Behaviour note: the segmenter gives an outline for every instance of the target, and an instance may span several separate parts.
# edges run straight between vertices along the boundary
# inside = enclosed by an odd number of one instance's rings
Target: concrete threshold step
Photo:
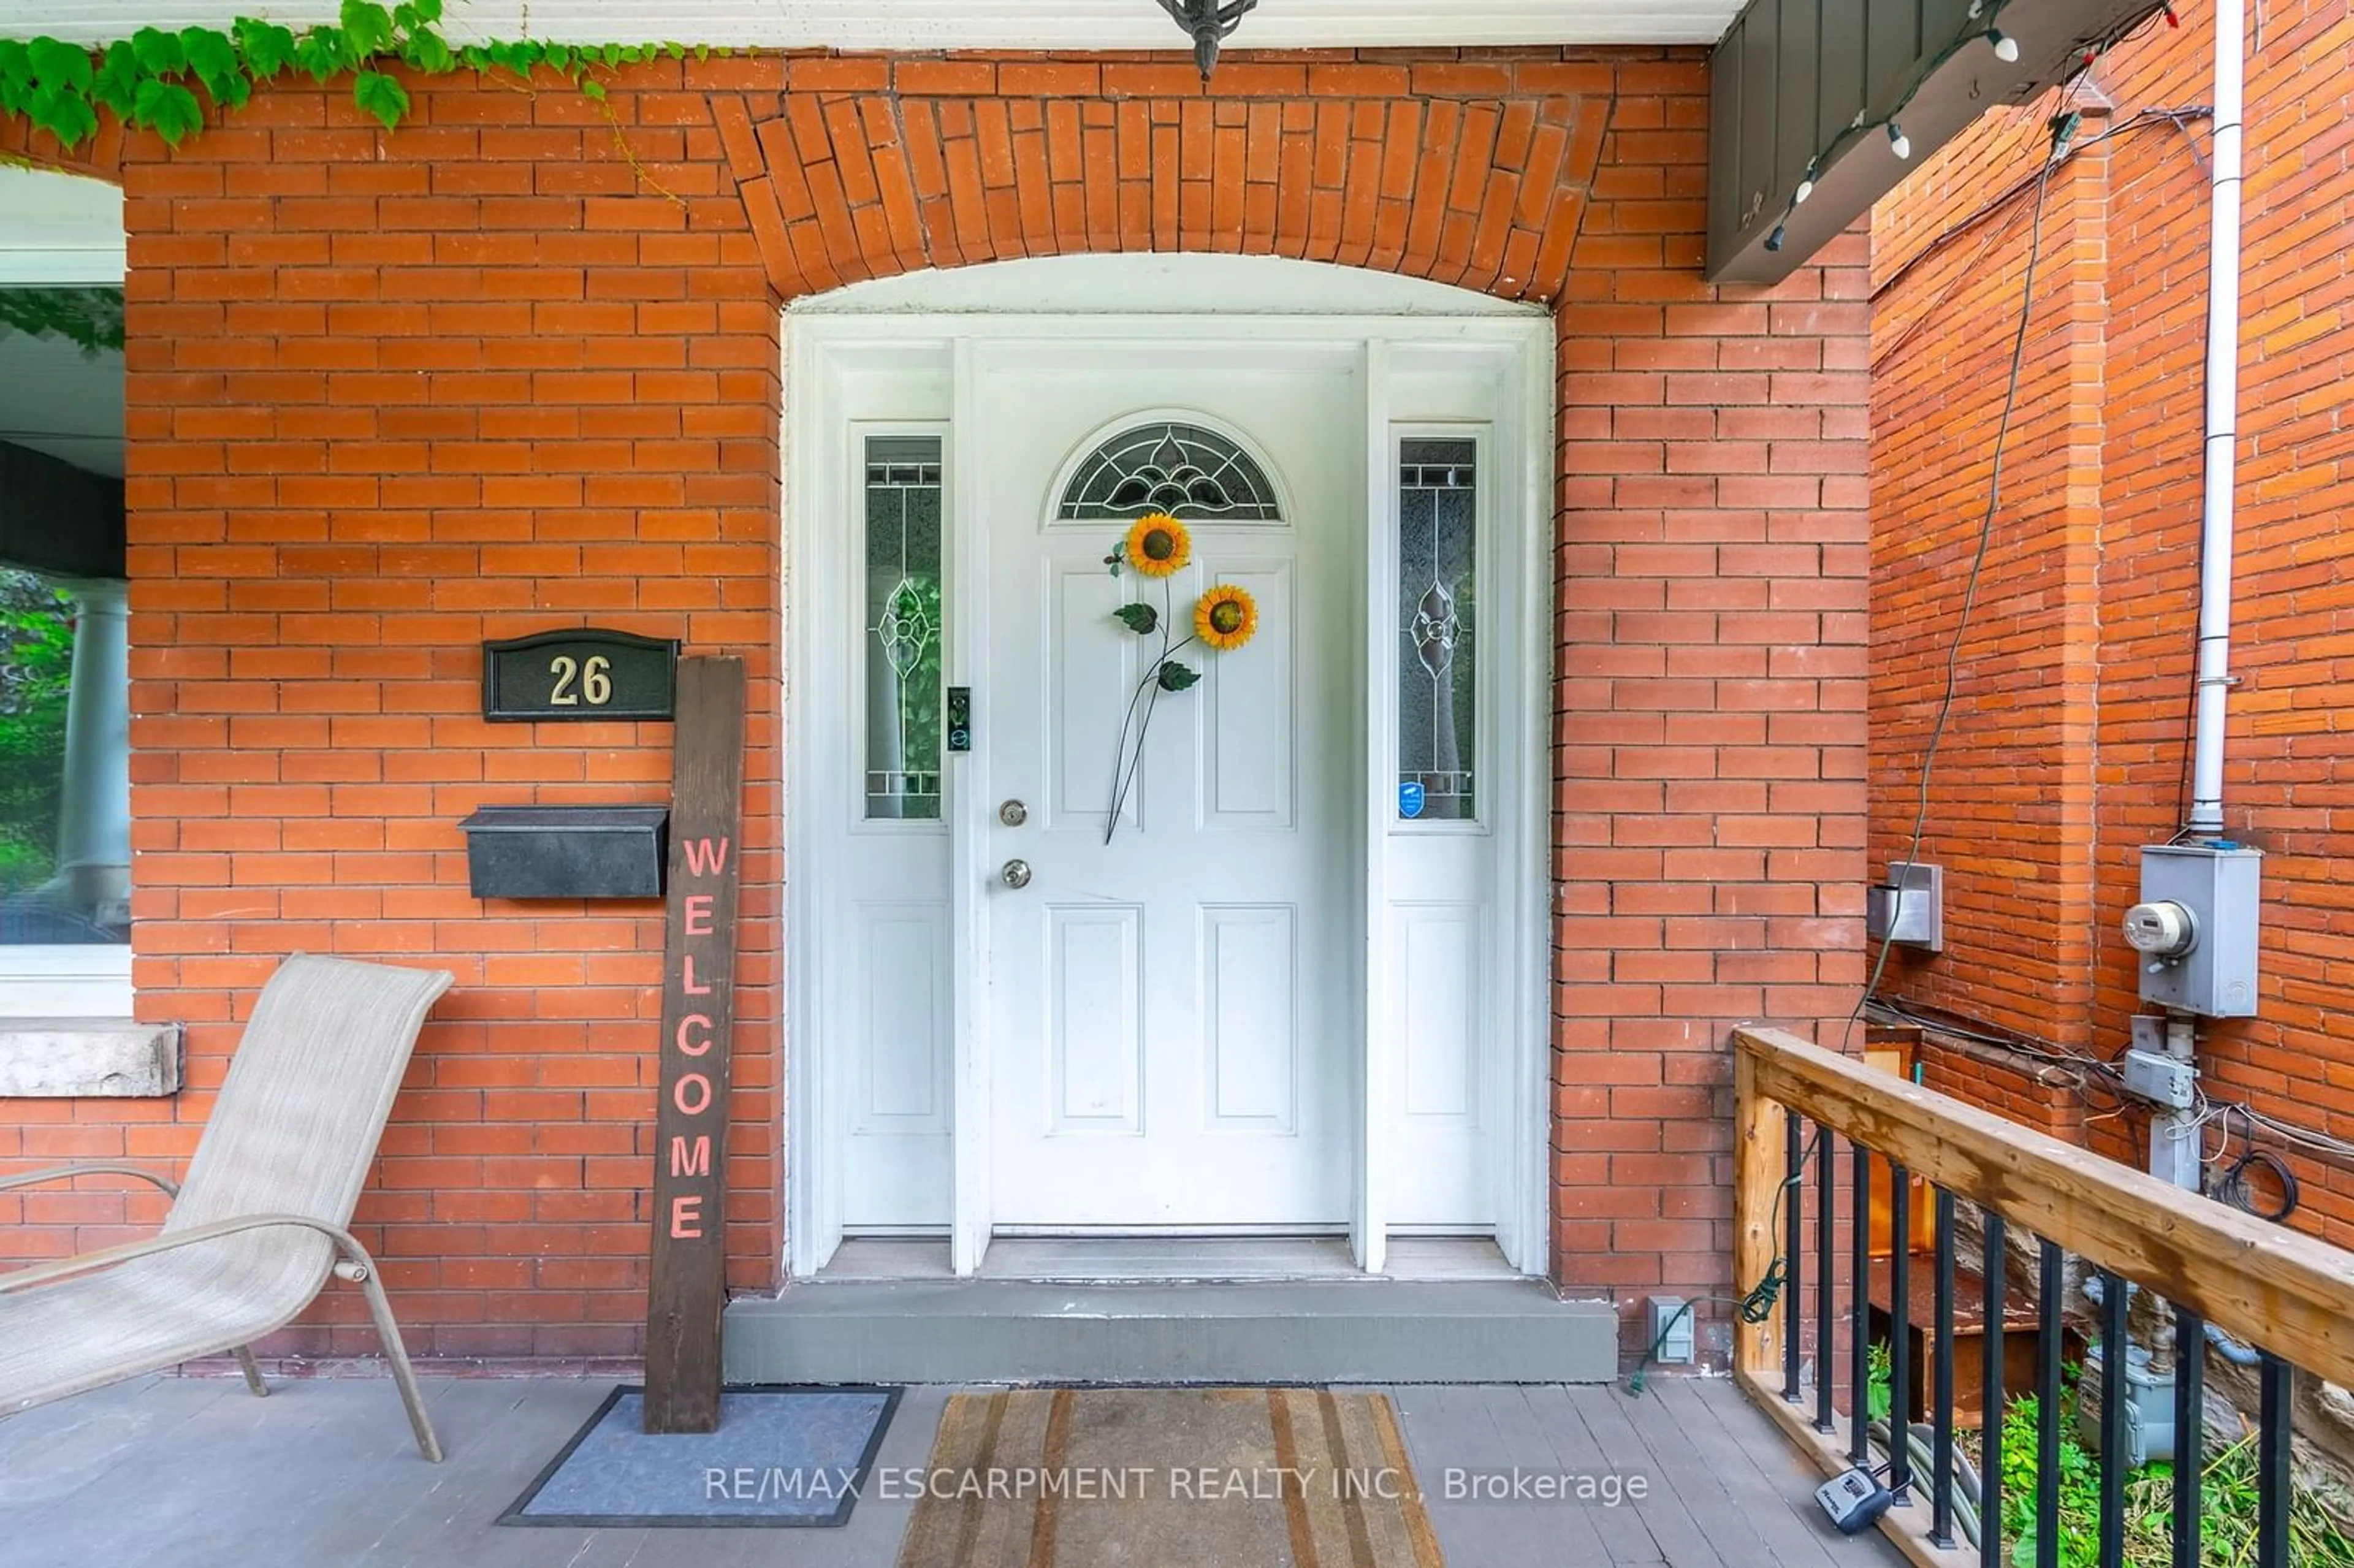
[[[724,1315],[724,1374],[732,1383],[1547,1383],[1608,1382],[1617,1372],[1617,1318],[1609,1303],[1561,1301],[1544,1283],[1529,1279],[1479,1281],[1313,1280],[1235,1284],[1069,1284],[967,1279],[804,1283],[772,1297],[733,1300]]]

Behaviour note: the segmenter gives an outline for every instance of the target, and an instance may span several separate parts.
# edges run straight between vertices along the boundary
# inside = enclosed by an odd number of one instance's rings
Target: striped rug
[[[881,1487],[917,1499],[897,1560],[899,1568],[1444,1568],[1391,1405],[1385,1395],[1306,1389],[1108,1389],[1000,1391],[953,1395],[946,1406],[928,1467],[880,1476]]]

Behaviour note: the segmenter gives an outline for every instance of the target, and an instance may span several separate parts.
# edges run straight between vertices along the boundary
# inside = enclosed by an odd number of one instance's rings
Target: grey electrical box
[[[1693,1317],[1684,1298],[1656,1295],[1647,1298],[1649,1323],[1649,1341],[1654,1350],[1650,1360],[1659,1364],[1690,1364],[1695,1357]]]
[[[2172,1462],[2175,1449],[2174,1403],[2174,1373],[2170,1371],[2153,1371],[2148,1351],[2135,1345],[2127,1348],[2123,1428],[2126,1466],[2134,1470],[2153,1462]],[[2090,1400],[2080,1400],[2077,1409],[2078,1434],[2086,1446],[2097,1453],[2101,1440],[2100,1411]],[[2079,1387],[2094,1390],[2101,1388],[2102,1347],[2095,1346],[2087,1351]]]
[[[1942,952],[1942,866],[1924,863],[1892,862],[1886,882],[1867,890],[1867,936],[1872,939],[1916,948],[1930,952]]]
[[[2157,1105],[2176,1109],[2189,1109],[2194,1103],[2195,1071],[2191,1064],[2159,1054],[2133,1048],[2122,1059],[2124,1086],[2128,1093]]]
[[[2142,852],[2140,900],[2126,915],[2126,934],[2140,960],[2139,994],[2145,1001],[2210,1017],[2249,1017],[2256,1012],[2261,851],[2233,844],[2146,845]]]

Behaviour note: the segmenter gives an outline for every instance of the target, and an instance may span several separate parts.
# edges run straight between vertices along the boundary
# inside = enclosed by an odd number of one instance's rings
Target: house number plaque
[[[483,642],[482,710],[485,719],[505,721],[671,719],[674,714],[678,642],[613,630],[584,627]]]

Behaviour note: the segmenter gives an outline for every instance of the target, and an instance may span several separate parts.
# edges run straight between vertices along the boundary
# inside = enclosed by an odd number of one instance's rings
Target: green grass
[[[2201,1568],[2232,1568],[2254,1563],[2258,1510],[2255,1439],[2252,1434],[2208,1456],[2200,1481]],[[2062,1388],[2058,1562],[2062,1568],[2098,1568],[2100,1462],[2074,1436],[2079,1368],[2070,1367]],[[2008,1402],[2003,1419],[2002,1527],[2012,1563],[2030,1568],[2036,1563],[2035,1517],[2038,1399],[2024,1393]],[[2156,1462],[2131,1472],[2126,1481],[2125,1563],[2131,1568],[2171,1568],[2173,1466]],[[2298,1568],[2354,1568],[2354,1540],[2313,1489],[2292,1489],[2289,1562]]]

